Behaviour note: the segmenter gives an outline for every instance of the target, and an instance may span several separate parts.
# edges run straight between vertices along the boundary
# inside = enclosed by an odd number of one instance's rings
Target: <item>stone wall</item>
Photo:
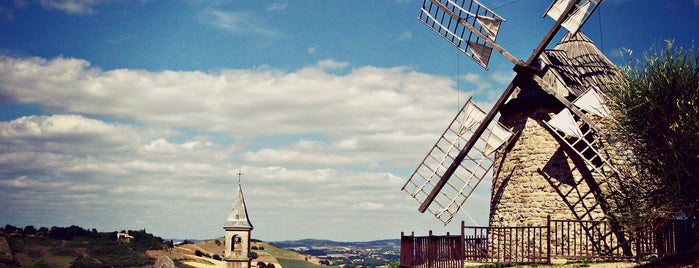
[[[553,219],[567,219],[598,220],[604,218],[604,214],[596,198],[598,194],[595,180],[583,162],[570,157],[565,147],[558,142],[553,134],[543,125],[542,120],[547,120],[559,109],[553,108],[540,108],[535,110],[501,117],[499,121],[508,128],[512,128],[515,135],[508,146],[498,152],[497,156],[491,196],[490,226],[529,226],[544,225],[548,215]]]

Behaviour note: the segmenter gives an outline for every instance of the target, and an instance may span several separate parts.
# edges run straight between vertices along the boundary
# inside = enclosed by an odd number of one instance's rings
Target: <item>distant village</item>
[[[362,266],[367,267],[382,265],[399,261],[400,255],[400,240],[387,240],[367,242],[349,242],[345,243],[320,240],[304,240],[300,241],[274,242],[276,246],[292,250],[305,255],[309,255],[321,259],[321,264],[348,264],[358,267]]]

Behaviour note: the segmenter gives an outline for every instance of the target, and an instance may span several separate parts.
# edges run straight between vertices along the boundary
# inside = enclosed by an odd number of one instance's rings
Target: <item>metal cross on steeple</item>
[[[239,170],[238,175],[237,173],[238,177],[238,184],[240,184],[241,180],[241,176],[244,174]]]

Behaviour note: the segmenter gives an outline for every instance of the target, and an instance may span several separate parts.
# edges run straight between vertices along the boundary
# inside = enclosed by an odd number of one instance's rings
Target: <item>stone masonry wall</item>
[[[565,149],[545,127],[541,121],[549,119],[557,110],[542,108],[526,114],[515,114],[501,117],[500,121],[506,126],[513,129],[515,136],[507,148],[497,153],[491,196],[490,226],[526,226],[545,225],[547,216],[553,219],[563,219],[598,220],[604,218],[604,214],[587,182],[593,178],[583,163],[575,163],[569,156]]]

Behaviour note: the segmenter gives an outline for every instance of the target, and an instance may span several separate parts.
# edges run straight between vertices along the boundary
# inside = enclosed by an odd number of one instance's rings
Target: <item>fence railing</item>
[[[401,252],[400,259],[401,267],[439,268],[443,268],[464,267],[464,251],[463,234],[457,235],[436,236],[430,232],[428,236],[414,236],[414,233],[407,237],[401,232]]]
[[[437,267],[463,267],[463,262],[496,263],[550,263],[553,258],[570,259],[624,259],[652,255],[664,256],[674,254],[693,247],[691,223],[687,221],[670,220],[661,225],[632,231],[627,231],[612,227],[607,221],[555,220],[548,218],[545,225],[520,227],[488,227],[464,226],[464,222],[461,223],[461,235],[434,236],[430,230],[429,236],[418,237],[413,235],[406,236],[401,233],[401,266],[426,268]]]
[[[508,227],[485,227],[463,226],[465,236],[464,241],[466,252],[465,256],[468,261],[491,263],[489,262],[499,262],[499,260],[507,260],[511,263],[544,263],[548,262],[548,234],[546,226]]]
[[[614,230],[607,221],[573,220],[552,220],[548,219],[547,223],[550,235],[550,241],[551,257],[556,258],[570,259],[607,258],[629,258],[634,256],[635,248],[641,244],[632,245],[629,238],[631,238],[630,233],[620,230]],[[638,233],[644,235],[648,233]],[[643,243],[644,247],[648,244]]]

